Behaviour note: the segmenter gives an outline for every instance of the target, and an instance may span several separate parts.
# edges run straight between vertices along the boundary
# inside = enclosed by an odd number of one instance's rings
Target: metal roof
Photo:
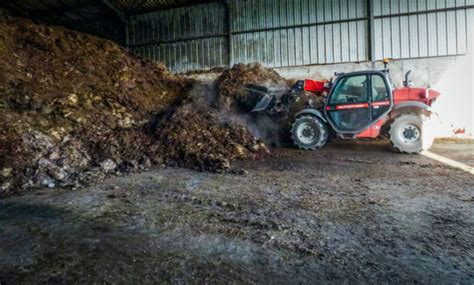
[[[133,13],[140,13],[150,11],[160,10],[179,6],[183,6],[196,4],[206,2],[210,2],[212,1],[186,0],[112,0],[113,4],[118,8],[128,14]]]
[[[102,18],[106,15],[121,13],[127,15],[159,10],[182,6],[191,5],[213,1],[199,0],[13,0],[11,1],[0,1],[0,7],[15,14],[28,17],[37,18],[41,20],[45,20],[49,22],[59,18],[59,22],[65,18],[73,21],[78,20],[90,21],[96,18]]]

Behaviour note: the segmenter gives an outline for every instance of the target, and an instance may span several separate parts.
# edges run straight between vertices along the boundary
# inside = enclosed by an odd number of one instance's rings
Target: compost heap
[[[220,120],[218,110],[193,108],[193,98],[186,98],[193,82],[169,73],[164,66],[134,57],[112,42],[62,28],[42,25],[26,19],[3,17],[0,21],[0,148],[0,196],[18,193],[30,188],[64,186],[77,187],[89,181],[96,181],[107,173],[118,174],[154,164],[171,164],[212,171],[229,170],[231,160],[253,157],[259,152],[267,150],[244,127]]]

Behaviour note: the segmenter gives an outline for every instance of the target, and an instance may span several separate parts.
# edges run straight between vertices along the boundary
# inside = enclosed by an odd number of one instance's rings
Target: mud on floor
[[[42,190],[35,194],[5,199],[0,202],[0,283],[35,282],[156,282],[177,283],[228,282],[263,283],[334,282],[351,281],[361,283],[469,283],[473,281],[474,251],[474,176],[438,163],[421,156],[409,156],[391,153],[385,143],[357,143],[334,143],[319,152],[305,152],[292,149],[276,149],[273,156],[257,162],[241,162],[239,166],[246,170],[238,174],[211,174],[177,168],[157,169],[142,174],[110,179],[103,184],[75,192],[56,190]]]

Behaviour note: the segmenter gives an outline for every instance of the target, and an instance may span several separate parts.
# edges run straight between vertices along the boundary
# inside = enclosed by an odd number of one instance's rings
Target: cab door
[[[349,133],[355,132],[366,127],[366,126],[370,124],[371,119],[369,105],[369,75],[362,75],[346,76],[338,80],[328,99],[325,110],[328,118],[336,131]]]
[[[392,104],[390,93],[390,88],[384,75],[377,73],[362,74],[347,75],[337,80],[333,89],[327,101],[325,109],[326,116],[334,129],[340,133],[357,134],[365,130],[370,126],[378,121],[390,111]]]
[[[391,99],[391,89],[386,80],[382,76],[378,74],[373,74],[375,75],[371,75],[371,93],[370,91],[371,101],[370,103],[371,107],[371,111],[372,121],[376,121],[381,118],[385,116],[391,109],[392,104]]]

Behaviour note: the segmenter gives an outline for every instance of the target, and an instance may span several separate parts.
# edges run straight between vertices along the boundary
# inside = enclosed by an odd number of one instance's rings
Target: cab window
[[[373,75],[372,78],[372,102],[388,101],[389,99],[388,89],[386,85],[385,80],[379,75]]]
[[[359,76],[353,76],[341,79],[336,86],[333,94],[329,103],[333,105],[351,103],[359,103],[368,102],[367,75],[361,75]]]
[[[372,85],[371,89],[372,99],[372,120],[376,120],[380,118],[391,108],[389,103],[390,99],[389,94],[389,90],[383,77],[379,75],[372,75]]]

